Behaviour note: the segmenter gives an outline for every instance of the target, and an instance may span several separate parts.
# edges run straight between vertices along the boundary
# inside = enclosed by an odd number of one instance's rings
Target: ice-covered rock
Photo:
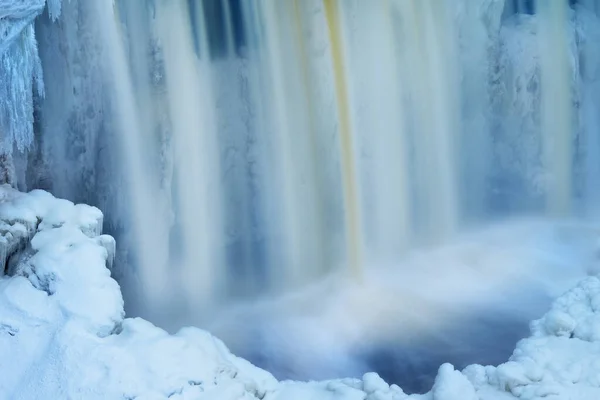
[[[589,277],[555,301],[550,311],[541,318],[531,324],[532,336],[519,342],[509,361],[496,367],[470,366],[463,371],[477,390],[480,400],[491,400],[517,398],[522,399],[564,399],[591,400],[600,398],[600,326],[595,304],[600,294],[600,279],[596,277]]]
[[[463,400],[477,400],[477,396],[474,387],[463,374],[455,370],[453,366],[449,364],[445,364],[440,367],[432,392],[433,400],[454,400],[459,398]]]

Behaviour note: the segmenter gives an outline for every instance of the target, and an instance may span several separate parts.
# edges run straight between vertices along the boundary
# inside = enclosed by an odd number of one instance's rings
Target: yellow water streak
[[[328,27],[329,34],[337,103],[339,138],[341,149],[341,161],[344,197],[344,201],[346,232],[346,244],[347,262],[352,273],[359,279],[362,275],[362,250],[360,209],[359,205],[356,168],[354,160],[354,147],[351,128],[349,109],[348,91],[347,86],[343,59],[344,53],[341,35],[341,28],[338,5],[336,0],[323,0]]]
[[[312,98],[314,98],[313,91],[311,85],[312,80],[309,65],[309,53],[304,32],[304,11],[302,4],[303,0],[293,0],[293,16],[295,28],[294,32],[295,40],[299,54],[303,89],[302,96],[305,101],[306,113],[308,120],[308,125],[310,140],[310,148],[311,166],[310,173],[312,181],[316,183],[312,200],[314,204],[316,219],[316,228],[314,232],[317,252],[315,261],[316,265],[313,268],[315,272],[322,273],[327,266],[325,255],[325,251],[327,238],[325,233],[324,216],[325,212],[322,199],[324,195],[319,176],[321,163],[318,154],[318,133],[316,127]]]

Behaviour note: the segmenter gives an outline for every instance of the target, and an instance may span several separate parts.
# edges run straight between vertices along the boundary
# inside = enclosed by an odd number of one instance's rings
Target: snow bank
[[[231,354],[222,342],[204,331],[194,328],[184,328],[172,336],[142,319],[124,319],[123,302],[118,285],[110,276],[108,267],[114,254],[115,244],[111,237],[101,234],[102,215],[99,209],[58,199],[43,191],[21,194],[6,185],[0,187],[0,247],[3,252],[3,274],[0,281],[0,399],[204,399],[323,400],[327,399],[366,400],[461,400],[552,399],[597,400],[600,396],[600,279],[591,276],[557,299],[547,314],[531,324],[532,336],[519,342],[509,361],[497,367],[473,365],[460,372],[449,364],[441,365],[431,392],[421,395],[406,395],[399,386],[386,384],[377,374],[369,373],[358,379],[346,379],[318,382],[277,382],[270,374]]]

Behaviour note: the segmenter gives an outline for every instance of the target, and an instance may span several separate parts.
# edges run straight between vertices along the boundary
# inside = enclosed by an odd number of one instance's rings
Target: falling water
[[[398,21],[392,1],[380,1],[375,5],[356,1],[349,4],[348,12],[351,16],[348,20],[347,48],[349,73],[353,77],[350,91],[352,123],[358,147],[367,154],[359,163],[359,177],[362,183],[362,208],[366,258],[380,263],[393,262],[409,247],[411,234],[411,204],[409,172],[408,131],[402,101],[404,83],[398,79],[402,64],[394,36],[398,33]],[[380,60],[375,66],[369,60]],[[376,104],[372,99],[379,99]]]
[[[114,97],[118,136],[121,141],[118,145],[123,154],[124,168],[127,173],[126,185],[131,205],[135,245],[140,251],[136,252],[138,263],[144,266],[145,272],[141,274],[144,298],[152,308],[159,304],[158,298],[167,294],[168,271],[164,268],[167,254],[165,235],[167,227],[160,212],[160,202],[157,207],[155,193],[158,193],[158,186],[153,185],[154,177],[148,176],[145,156],[147,143],[144,139],[142,127],[144,123],[140,116],[119,22],[112,1],[94,1],[92,7],[104,35],[104,50],[108,57]]]
[[[49,103],[42,103],[39,132],[42,148],[23,172],[29,186],[41,186],[50,179],[57,194],[97,204],[106,211],[107,223],[122,244],[115,274],[120,270],[126,291],[136,288],[146,296],[129,310],[163,322],[160,309],[179,309],[187,322],[219,304],[267,293],[286,292],[337,273],[361,282],[378,265],[396,266],[412,249],[449,242],[472,226],[506,216],[530,213],[569,218],[580,200],[591,210],[599,197],[594,180],[600,170],[599,123],[600,58],[594,44],[598,34],[597,2],[472,0],[376,0],[311,0],[125,1],[95,0],[64,3],[63,14],[88,19],[75,29],[48,21],[38,23],[45,39],[40,52],[45,70],[62,71],[47,87]],[[84,155],[71,154],[70,138],[73,132],[92,132],[113,132],[105,139],[85,137]],[[62,37],[89,50],[82,56],[55,57]],[[119,151],[118,156],[90,158],[91,145]],[[109,88],[90,96],[82,95],[92,77]],[[68,112],[56,108],[66,96]],[[84,180],[91,188],[81,191],[79,182]]]
[[[454,86],[458,78],[456,68],[452,65],[457,56],[453,47],[457,44],[448,38],[455,37],[454,28],[449,13],[449,6],[446,2],[422,1],[420,2],[399,2],[405,28],[403,35],[406,39],[407,82],[410,86],[409,100],[411,104],[411,112],[414,116],[413,129],[415,160],[415,197],[417,204],[418,227],[423,230],[426,241],[440,241],[448,238],[456,229],[459,217],[457,199],[456,163],[453,149],[458,131],[458,110],[453,99],[458,95],[458,90]]]
[[[568,3],[559,1],[537,1],[540,18],[539,36],[540,46],[540,61],[542,94],[541,101],[542,122],[541,123],[544,158],[549,178],[547,197],[547,210],[549,214],[559,216],[568,216],[571,210],[573,151],[573,125],[571,101],[571,86],[572,76],[570,69],[569,34],[567,30],[567,19]]]
[[[324,0],[325,9],[331,46],[331,55],[333,64],[338,120],[339,137],[341,158],[342,180],[346,230],[345,228],[347,255],[347,262],[352,272],[359,278],[362,273],[362,258],[361,221],[358,191],[358,182],[355,161],[355,147],[351,123],[347,83],[344,58],[344,52],[343,33],[339,15],[340,11],[336,0]]]
[[[174,146],[174,173],[176,177],[175,207],[181,243],[175,262],[171,267],[181,271],[183,289],[191,306],[209,306],[211,300],[219,289],[223,258],[222,224],[221,220],[219,170],[216,158],[217,151],[213,104],[209,101],[212,93],[206,61],[200,63],[194,52],[192,31],[187,4],[183,2],[161,2],[156,13],[162,17],[158,22],[158,36],[164,52],[164,62],[166,78],[166,88]]]
[[[265,171],[264,179],[277,184],[270,187],[269,209],[265,210],[264,218],[282,238],[278,242],[279,250],[271,247],[270,253],[274,263],[287,266],[283,268],[275,266],[271,280],[286,287],[293,287],[295,282],[304,280],[306,276],[324,268],[321,244],[323,232],[319,221],[318,182],[315,178],[318,170],[314,129],[311,125],[310,105],[306,90],[308,77],[300,6],[299,2],[282,2],[269,0],[256,5],[252,15],[264,17],[264,33],[255,45],[261,48],[261,58],[268,76],[260,95],[259,101],[267,115],[268,121],[263,121],[264,125],[269,125],[272,133],[271,142],[274,151],[273,168],[279,171]],[[279,216],[271,210],[279,210]],[[313,231],[315,235],[306,235]]]

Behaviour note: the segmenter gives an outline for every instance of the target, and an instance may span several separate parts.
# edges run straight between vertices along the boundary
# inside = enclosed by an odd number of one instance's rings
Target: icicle
[[[114,261],[116,253],[116,243],[115,239],[111,236],[107,235],[100,235],[95,238],[98,244],[105,248],[107,252],[106,265],[107,268],[112,271],[112,268]]]
[[[47,7],[49,16],[52,21],[55,21],[60,17],[62,9],[62,0],[47,0]]]

